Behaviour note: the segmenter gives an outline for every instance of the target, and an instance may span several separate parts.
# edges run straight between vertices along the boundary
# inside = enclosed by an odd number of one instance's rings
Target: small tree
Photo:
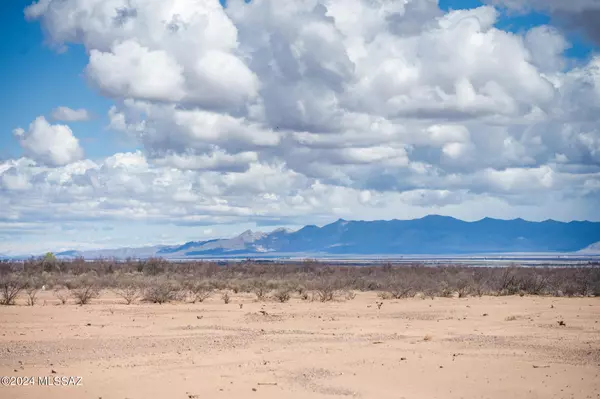
[[[47,252],[42,259],[42,265],[43,271],[47,272],[51,272],[57,269],[58,269],[58,261],[55,255],[51,252]]]

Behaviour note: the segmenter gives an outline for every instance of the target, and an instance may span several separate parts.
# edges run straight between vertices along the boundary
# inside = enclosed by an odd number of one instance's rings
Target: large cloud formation
[[[518,35],[495,28],[499,15],[494,5],[443,13],[435,0],[328,0],[322,1],[230,0],[224,9],[217,0],[40,0],[26,9],[26,17],[41,21],[50,40],[57,45],[83,44],[90,58],[85,72],[93,87],[116,102],[109,112],[110,127],[139,141],[142,152],[117,154],[101,161],[62,158],[57,162],[9,161],[0,166],[1,219],[41,220],[50,214],[38,207],[41,196],[60,218],[134,218],[204,224],[246,221],[281,223],[320,222],[339,216],[369,219],[420,216],[433,211],[470,219],[482,217],[571,218],[599,219],[600,215],[592,206],[600,191],[600,56],[567,70],[563,52],[569,45],[559,30],[546,25]],[[530,2],[531,7],[544,7],[557,12],[580,12],[596,2]],[[502,4],[516,8],[524,2],[505,0]],[[23,189],[36,191],[24,200]]]

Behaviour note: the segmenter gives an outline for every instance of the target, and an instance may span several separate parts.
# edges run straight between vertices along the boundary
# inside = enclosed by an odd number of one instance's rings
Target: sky
[[[323,225],[341,218],[350,220],[411,219],[435,213],[472,221],[486,217],[535,220],[600,220],[600,25],[600,0],[251,0],[38,0],[12,0],[1,5],[0,80],[4,100],[0,109],[0,254],[17,255],[67,250],[170,244],[236,235],[247,229],[270,231],[278,227],[297,228],[309,224]]]

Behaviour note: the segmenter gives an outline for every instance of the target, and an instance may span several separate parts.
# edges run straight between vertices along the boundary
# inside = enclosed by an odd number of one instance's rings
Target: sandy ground
[[[34,377],[36,385],[0,387],[0,398],[92,398],[96,399],[199,398],[404,398],[408,399],[451,398],[600,398],[600,299],[583,299],[515,297],[386,300],[379,310],[375,293],[360,293],[352,300],[329,303],[309,302],[294,298],[288,303],[255,302],[251,296],[235,295],[230,304],[224,304],[218,295],[201,304],[122,305],[116,297],[106,296],[86,306],[58,305],[50,293],[43,293],[37,306],[0,307],[0,376]],[[40,386],[37,378],[42,376],[57,377],[80,376],[79,386]]]

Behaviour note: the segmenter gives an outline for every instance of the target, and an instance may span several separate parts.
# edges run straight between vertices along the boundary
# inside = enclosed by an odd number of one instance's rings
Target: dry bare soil
[[[325,303],[305,301],[293,297],[289,303],[257,302],[249,295],[233,295],[231,303],[225,305],[217,295],[203,303],[154,305],[146,304],[122,305],[117,297],[106,295],[85,306],[59,305],[50,293],[44,292],[36,306],[0,306],[0,376],[80,376],[82,386],[18,386],[0,387],[0,398],[92,398],[96,399],[199,398],[404,398],[408,399],[497,398],[600,398],[600,299],[585,298],[502,297],[388,300],[378,309],[375,293],[360,293],[352,300]]]

